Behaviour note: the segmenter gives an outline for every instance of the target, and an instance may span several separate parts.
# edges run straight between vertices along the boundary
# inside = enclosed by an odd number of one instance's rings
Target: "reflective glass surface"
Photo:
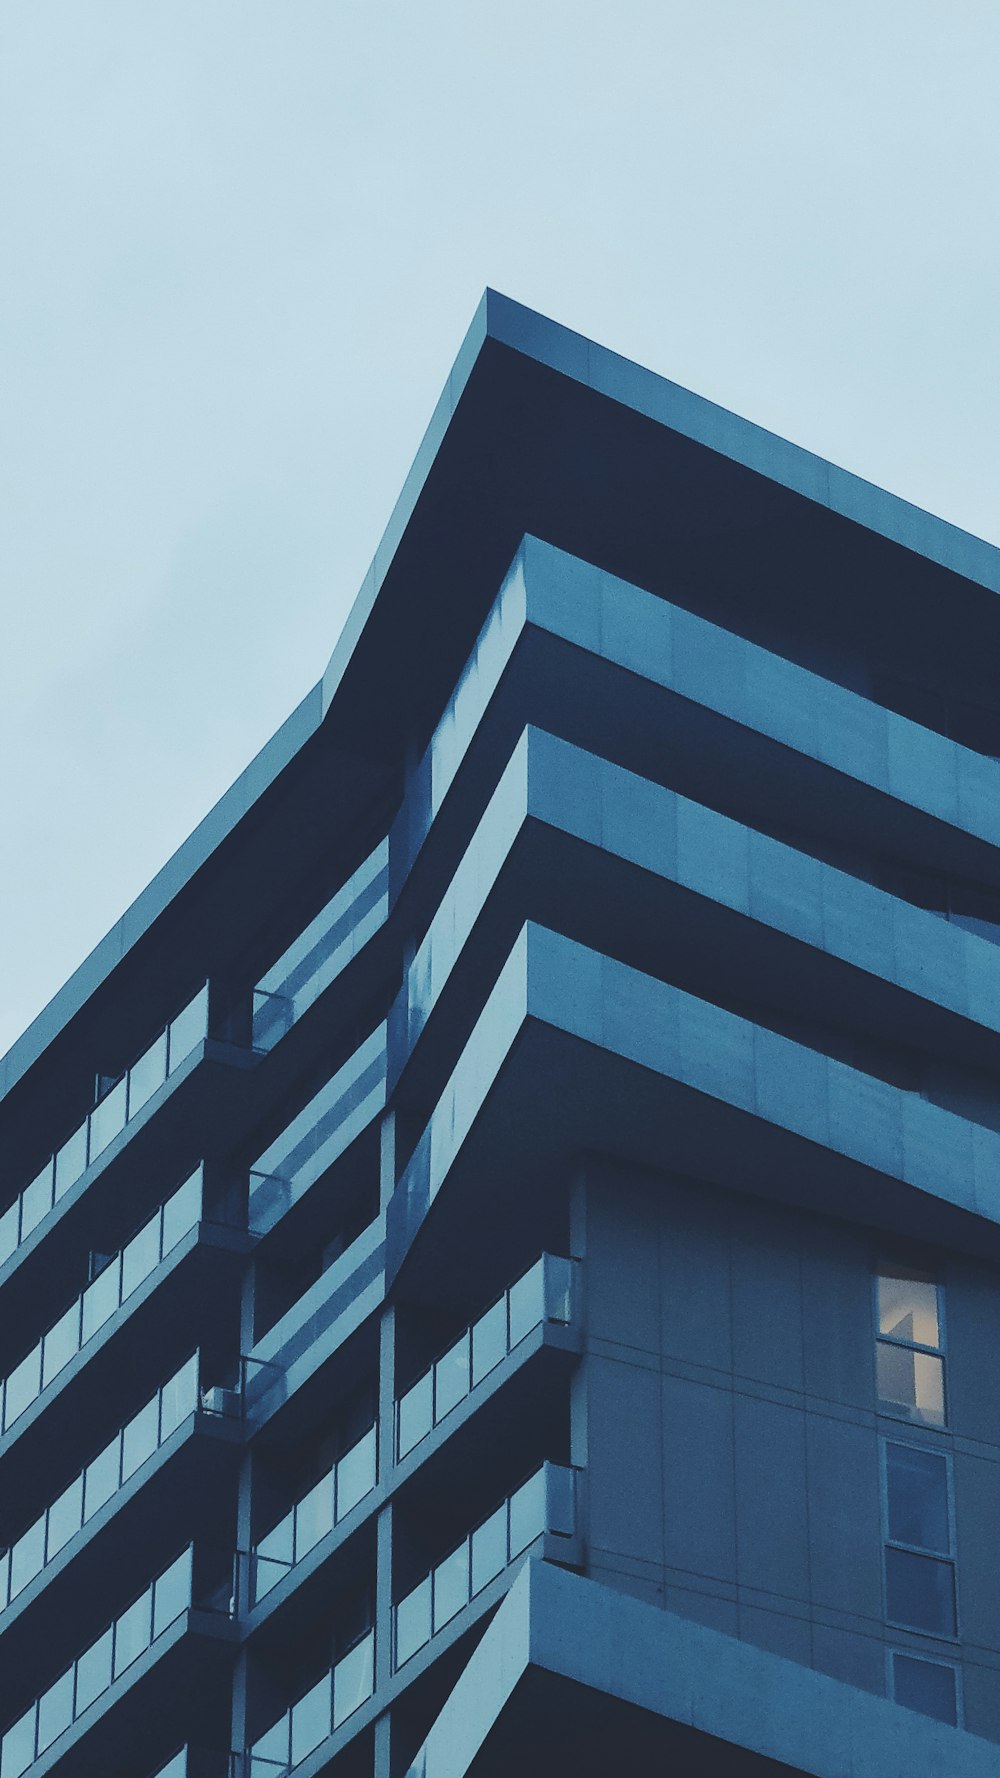
[[[374,1686],[374,1635],[370,1633],[337,1663],[333,1673],[333,1726],[338,1727],[373,1694]]]
[[[41,1569],[44,1563],[45,1541],[45,1517],[37,1521],[13,1544],[10,1554],[10,1595],[12,1599],[20,1593]]]
[[[79,1350],[81,1335],[81,1305],[78,1301],[73,1303],[56,1324],[45,1336],[43,1342],[43,1363],[42,1388],[46,1387],[52,1381]]]
[[[468,1394],[470,1386],[471,1341],[467,1332],[434,1366],[434,1402],[435,1420],[440,1420]]]
[[[894,1700],[908,1708],[948,1724],[957,1725],[956,1685],[956,1674],[954,1668],[942,1663],[928,1661],[897,1652],[893,1654]]]
[[[510,1498],[510,1545],[509,1552],[512,1559],[530,1544],[545,1529],[545,1471],[540,1470],[519,1488]]]
[[[47,1516],[47,1537],[46,1560],[51,1561],[83,1524],[84,1475],[80,1474],[58,1498],[49,1509]]]
[[[60,1677],[39,1700],[38,1723],[38,1753],[43,1753],[73,1721],[74,1672],[72,1667]]]
[[[884,1273],[877,1280],[879,1328],[881,1334],[935,1348],[940,1345],[938,1286],[929,1280]]]
[[[331,1676],[327,1674],[291,1709],[291,1761],[293,1766],[301,1762],[331,1733]]]
[[[308,1492],[298,1504],[295,1510],[295,1561],[300,1561],[334,1526],[334,1477],[328,1474]]]
[[[158,1636],[187,1608],[191,1597],[191,1550],[187,1549],[155,1583],[154,1590],[153,1635]]]
[[[116,1254],[100,1274],[87,1288],[83,1295],[82,1337],[84,1344],[110,1319],[120,1305],[121,1256]]]
[[[493,1579],[502,1572],[507,1562],[507,1507],[506,1503],[471,1533],[471,1581],[473,1593],[477,1593]]]
[[[90,1141],[89,1156],[91,1163],[125,1127],[126,1119],[128,1086],[127,1077],[123,1077],[98,1104],[90,1116]]]
[[[920,1549],[941,1554],[949,1554],[951,1546],[948,1506],[948,1483],[947,1462],[943,1455],[901,1444],[886,1444],[886,1476],[889,1537],[894,1541],[916,1546]]]
[[[507,1351],[507,1303],[505,1298],[499,1301],[474,1324],[472,1331],[472,1380],[474,1385],[478,1383],[503,1359]]]
[[[132,1239],[123,1250],[122,1261],[121,1297],[123,1301],[154,1271],[160,1259],[160,1218],[158,1212]]]
[[[118,1678],[145,1650],[151,1642],[150,1614],[151,1602],[148,1592],[130,1606],[116,1621],[114,1629],[114,1676]]]
[[[124,1428],[122,1436],[122,1453],[121,1474],[123,1482],[129,1479],[156,1450],[158,1442],[159,1400],[155,1396]]]
[[[55,1200],[60,1199],[82,1175],[87,1167],[88,1128],[84,1123],[59,1150],[55,1157]],[[24,1232],[22,1226],[22,1240]]]
[[[545,1318],[544,1262],[541,1258],[509,1291],[509,1342],[512,1349]]]
[[[113,1630],[110,1626],[99,1639],[76,1662],[76,1697],[75,1712],[77,1717],[110,1686],[112,1677]]]
[[[0,1217],[0,1265],[9,1257],[17,1248],[20,1206],[16,1199]]]
[[[432,1633],[432,1584],[429,1576],[399,1602],[396,1611],[396,1666],[401,1666],[426,1644]]]
[[[39,1393],[41,1373],[41,1348],[37,1347],[11,1373],[6,1382],[4,1396],[4,1429],[10,1428]]]
[[[128,1114],[130,1119],[136,1115],[163,1083],[167,1076],[167,1034],[164,1030],[128,1073]]]
[[[876,1345],[878,1394],[881,1401],[907,1410],[910,1414],[931,1424],[945,1424],[944,1364],[941,1358],[908,1347],[879,1340]]]
[[[398,1455],[404,1457],[433,1427],[433,1375],[429,1372],[416,1383],[400,1398],[398,1406]]]
[[[26,1239],[28,1234],[38,1225],[51,1207],[53,1202],[53,1164],[50,1160],[39,1176],[25,1188],[21,1198],[21,1228],[20,1239]]]
[[[893,1622],[931,1633],[953,1635],[955,1631],[954,1573],[952,1563],[887,1546],[885,1551],[887,1603],[887,1616]]]
[[[470,1593],[469,1540],[437,1567],[433,1572],[433,1629],[435,1633],[454,1617],[468,1601]]]
[[[33,1704],[31,1709],[15,1722],[6,1732],[0,1745],[0,1778],[20,1778],[35,1757],[36,1708]]]
[[[120,1449],[117,1437],[88,1466],[84,1475],[84,1513],[88,1520],[115,1494],[119,1485]]]
[[[339,1460],[336,1470],[336,1507],[338,1520],[342,1518],[373,1490],[376,1484],[376,1432],[374,1427],[348,1452]]]
[[[171,1074],[200,1042],[208,1036],[208,989],[206,985],[181,1013],[173,1020],[168,1029],[168,1063]]]

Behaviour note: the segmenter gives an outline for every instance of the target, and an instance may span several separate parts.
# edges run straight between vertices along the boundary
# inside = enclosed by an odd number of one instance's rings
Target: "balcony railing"
[[[0,1744],[0,1778],[19,1778],[59,1739],[192,1604],[193,1551],[190,1545],[103,1633],[6,1732]]]
[[[0,1429],[5,1433],[149,1276],[172,1249],[201,1219],[204,1180],[200,1166],[142,1227],[129,1243],[110,1260],[86,1289],[4,1381],[0,1406]]]
[[[388,840],[382,842],[253,989],[252,1044],[257,1051],[270,1051],[384,923],[388,912]]]
[[[257,1603],[366,1497],[375,1489],[377,1479],[376,1428],[372,1428],[335,1464],[258,1544],[250,1555],[250,1596],[252,1605]]]
[[[386,1026],[380,1025],[296,1116],[276,1140],[257,1158],[250,1171],[248,1199],[248,1227],[255,1234],[267,1233],[347,1147],[384,1105],[386,1086]]]
[[[185,1746],[177,1752],[167,1763],[164,1767],[160,1768],[153,1778],[187,1778],[188,1770],[188,1750]]]
[[[112,1141],[208,1033],[208,987],[207,983],[100,1101],[88,1117],[0,1217],[0,1265],[11,1256]]]
[[[396,1403],[396,1458],[404,1457],[482,1381],[524,1338],[545,1321],[569,1324],[572,1311],[572,1261],[546,1253],[448,1348]]]
[[[281,1778],[292,1771],[372,1696],[374,1688],[374,1633],[370,1630],[327,1674],[302,1697],[261,1737],[254,1743],[242,1760],[233,1763],[241,1778]]]
[[[394,1668],[402,1667],[538,1538],[548,1531],[568,1537],[575,1533],[575,1471],[546,1463],[509,1497],[394,1608]]]
[[[127,1482],[198,1406],[198,1354],[194,1353],[185,1364],[117,1434],[31,1527],[0,1557],[0,1613],[54,1560],[74,1536]]]

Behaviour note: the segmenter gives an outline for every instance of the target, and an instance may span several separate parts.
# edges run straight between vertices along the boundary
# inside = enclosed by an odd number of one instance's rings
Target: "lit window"
[[[884,1405],[930,1424],[944,1425],[946,1417],[941,1287],[925,1274],[885,1268],[876,1279],[877,1315],[876,1368],[878,1397]]]
[[[892,1694],[896,1702],[910,1709],[954,1726],[958,1725],[957,1688],[957,1674],[954,1666],[943,1662],[931,1661],[900,1651],[893,1651],[891,1657],[891,1672]]]
[[[887,1440],[884,1445],[884,1472],[886,1616],[890,1621],[927,1634],[952,1637],[956,1634],[956,1596],[949,1480],[949,1459],[941,1453]]]

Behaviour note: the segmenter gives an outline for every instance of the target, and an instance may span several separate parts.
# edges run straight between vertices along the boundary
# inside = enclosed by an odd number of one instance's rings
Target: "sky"
[[[988,0],[509,0],[1,0],[0,46],[0,1054],[5,1051],[321,675],[485,285],[490,285],[979,535],[1000,543],[1000,7]]]

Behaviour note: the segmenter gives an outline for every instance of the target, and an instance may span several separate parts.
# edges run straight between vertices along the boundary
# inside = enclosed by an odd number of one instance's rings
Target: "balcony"
[[[208,984],[159,1035],[141,1057],[129,1068],[0,1218],[0,1266],[11,1257],[105,1150],[146,1105],[199,1044],[208,1037]]]
[[[282,1778],[296,1768],[350,1719],[374,1693],[374,1631],[369,1631],[326,1675],[303,1696],[243,1755],[234,1757],[234,1778]]]
[[[230,1604],[226,1582],[204,1593],[196,1579],[195,1551],[189,1546],[139,1594],[39,1697],[7,1729],[0,1743],[0,1778],[19,1778],[38,1767],[39,1776],[58,1762],[61,1770],[85,1773],[104,1768],[91,1732],[111,1730],[111,1740],[127,1747],[126,1721],[135,1728],[136,1684],[149,1679],[157,1655],[175,1647],[193,1610],[228,1620]],[[128,1712],[108,1711],[131,1689],[132,1709]],[[117,1741],[120,1730],[126,1739]]]
[[[388,913],[388,841],[384,839],[253,989],[251,1046],[258,1052],[270,1052],[384,924]]]
[[[575,1471],[547,1462],[515,1491],[394,1607],[394,1625],[393,1668],[398,1671],[492,1585],[515,1561],[548,1534],[555,1539],[565,1539],[565,1561],[578,1560]]]
[[[249,1571],[249,1603],[251,1607],[257,1604],[366,1498],[374,1491],[377,1481],[377,1428],[373,1427],[335,1464],[258,1544],[250,1554]]]
[[[399,1461],[425,1439],[521,1342],[546,1321],[568,1327],[572,1319],[573,1269],[570,1261],[546,1253],[468,1328],[396,1403],[396,1456]]]

